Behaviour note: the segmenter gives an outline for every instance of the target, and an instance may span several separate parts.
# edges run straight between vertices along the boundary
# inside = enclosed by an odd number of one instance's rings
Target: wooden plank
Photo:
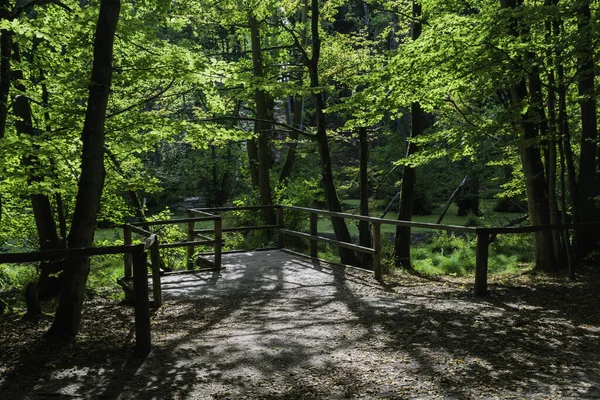
[[[232,207],[228,207],[206,208],[194,208],[189,211],[196,212],[212,213],[215,212],[217,213],[222,212],[232,211],[245,210],[259,210],[271,208],[281,207],[277,205],[267,205],[263,206],[252,206]]]
[[[161,274],[164,276],[179,275],[192,274],[208,272],[213,272],[227,269],[225,267],[219,268],[211,267],[209,268],[199,268],[192,271],[186,270],[175,271],[165,272]]]
[[[251,250],[244,249],[240,250],[233,250],[221,251],[221,254],[236,254],[250,252],[257,252],[268,251],[279,250],[279,248],[277,247],[266,247],[264,248],[259,248]],[[198,253],[199,256],[207,256],[211,255],[214,256],[216,252],[201,252],[203,253]]]
[[[73,257],[88,257],[98,255],[104,255],[130,253],[136,250],[137,246],[135,245],[123,245],[119,246],[94,247],[90,248],[66,249],[51,250],[25,253],[0,253],[0,264],[5,263],[17,263],[36,262],[52,260],[58,260]]]
[[[381,224],[377,223],[373,223],[373,242],[374,250],[373,263],[375,278],[376,280],[381,281],[382,279],[381,254]]]
[[[476,260],[475,273],[474,295],[478,297],[488,295],[487,286],[488,262],[489,247],[490,237],[488,233],[485,232],[477,234]]]
[[[146,222],[139,222],[129,223],[129,225],[135,226],[139,226],[144,224],[149,226],[177,224],[182,223],[195,222],[210,221],[214,220],[216,216],[208,216],[206,217],[197,217],[183,218],[167,220],[152,221]]]
[[[187,226],[187,240],[188,244],[187,249],[187,270],[194,270],[194,263],[193,259],[194,253],[194,244],[190,243],[194,241],[194,236],[195,222],[190,220],[193,216],[192,212],[188,210],[187,215],[188,219]]]
[[[153,293],[154,307],[158,308],[162,306],[162,296],[161,279],[161,275],[160,266],[161,262],[159,250],[159,241],[155,240],[150,250],[150,255],[152,267],[152,275]]]
[[[528,233],[547,230],[553,230],[576,229],[581,227],[590,226],[595,226],[600,227],[600,222],[580,222],[578,223],[556,224],[541,225],[533,226],[511,227],[500,227],[480,228],[476,228],[476,233],[499,234]]]
[[[265,230],[269,229],[276,230],[280,227],[277,225],[263,225],[261,226],[252,226],[238,227],[226,228],[222,228],[222,232],[239,232],[257,230]],[[193,231],[197,234],[202,234],[206,233],[210,234],[214,233],[214,229],[200,229]]]
[[[318,237],[318,213],[310,213],[310,237]],[[318,258],[318,243],[316,239],[310,239],[310,256],[314,258]]]
[[[131,253],[127,252],[124,255],[124,277],[129,278],[133,276],[132,261],[132,257]],[[132,233],[129,225],[124,225],[123,227],[124,241],[124,245],[128,246],[132,244]]]
[[[372,254],[376,253],[374,249],[361,246],[349,243],[327,238],[319,236],[315,236],[310,234],[284,229],[282,229],[281,232],[288,235],[306,238],[310,240],[316,240],[331,244],[340,247],[342,247],[365,253]]]
[[[135,327],[135,337],[136,335],[135,351],[137,354],[144,355],[149,353],[151,349],[150,314],[148,295],[148,282],[147,255],[141,246],[133,254],[133,265],[134,273],[133,277],[134,295]]]
[[[277,217],[278,235],[278,247],[283,249],[284,245],[284,236],[280,230],[285,228],[284,221],[284,213],[282,208],[278,206],[276,215]]]
[[[220,268],[222,264],[222,221],[220,217],[214,221],[215,238],[214,247],[215,252],[214,259],[215,267]]]
[[[460,232],[475,233],[477,228],[451,225],[444,225],[438,224],[407,221],[390,220],[373,217],[364,216],[345,213],[327,211],[315,209],[292,206],[281,206],[283,208],[321,215],[335,217],[339,217],[363,221],[368,221],[372,223],[377,222],[390,225],[423,228],[435,230],[439,230]]]

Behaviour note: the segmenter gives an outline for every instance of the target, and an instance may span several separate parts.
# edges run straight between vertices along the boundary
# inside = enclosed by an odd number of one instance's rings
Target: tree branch
[[[316,136],[311,133],[305,131],[294,127],[285,123],[275,122],[277,121],[258,119],[254,118],[244,117],[222,116],[224,117],[209,118],[205,119],[199,119],[195,121],[200,122],[214,122],[222,120],[236,120],[256,122],[267,122],[279,126],[283,127],[289,130],[297,133],[312,139]]]
[[[172,79],[170,83],[167,85],[168,86],[154,95],[141,101],[123,109],[112,113],[107,115],[106,114],[106,118],[110,118],[131,110],[142,105],[159,97],[172,87],[176,79]]]

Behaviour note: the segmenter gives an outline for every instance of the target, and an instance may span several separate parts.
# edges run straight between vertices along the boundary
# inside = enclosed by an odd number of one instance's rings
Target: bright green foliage
[[[426,244],[419,245],[412,249],[411,254],[416,270],[427,275],[449,275],[460,276],[473,274],[475,267],[475,238],[471,236],[458,236],[441,232],[430,237]],[[508,235],[506,236],[499,236],[490,248],[490,254],[488,260],[489,273],[494,274],[516,273],[519,269],[527,268],[532,259],[530,237]]]

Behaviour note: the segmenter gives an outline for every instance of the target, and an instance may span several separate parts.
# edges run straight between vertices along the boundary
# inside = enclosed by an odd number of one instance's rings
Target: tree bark
[[[255,132],[258,136],[258,146],[257,150],[258,162],[258,183],[260,200],[261,206],[267,206],[272,205],[271,191],[270,186],[270,141],[269,139],[272,126],[269,122],[273,117],[273,110],[272,101],[264,90],[260,88],[256,88],[254,93],[256,110]],[[249,23],[251,36],[254,77],[261,82],[265,78],[264,74],[259,23],[254,15],[249,15]],[[263,208],[262,213],[264,221],[270,225],[276,225],[276,218],[273,208]]]
[[[538,119],[535,109],[540,107],[535,101],[532,94],[528,94],[526,81],[524,79],[510,87],[511,103],[517,109],[521,108],[524,102],[531,101],[531,105],[526,111],[521,113],[518,121],[520,134],[518,145],[522,167],[526,182],[526,191],[528,203],[528,211],[532,225],[545,225],[550,223],[550,206],[546,189],[546,183],[545,170],[539,146],[537,142],[539,138],[539,130],[535,123]],[[536,262],[536,268],[548,271],[554,270],[557,266],[553,249],[553,239],[551,231],[541,231],[533,234]],[[501,0],[501,7],[506,8],[516,8],[517,0]],[[512,20],[511,23],[510,34],[517,39],[519,33],[515,28],[516,21]],[[530,80],[536,77],[530,74]]]
[[[581,131],[580,153],[577,200],[581,221],[600,221],[600,211],[595,205],[595,198],[600,195],[600,175],[598,171],[598,145],[595,85],[594,86],[595,74],[594,47],[590,23],[591,17],[590,0],[582,0],[577,10],[578,27],[578,57],[577,62],[579,71],[578,82],[578,92],[580,99]],[[600,230],[593,227],[580,229],[577,251],[579,259],[594,250],[597,250],[600,239]]]
[[[547,128],[547,136],[546,140],[547,148],[545,160],[546,164],[547,190],[551,209],[550,216],[550,222],[553,224],[558,224],[562,222],[561,212],[559,208],[558,190],[557,177],[558,179],[557,165],[558,161],[557,148],[558,144],[557,139],[557,111],[555,70],[550,62],[546,75],[548,83],[547,96],[548,119]],[[555,255],[556,260],[562,262],[562,260],[567,261],[569,249],[569,241],[565,237],[561,231],[552,231],[553,236]],[[554,31],[552,26],[553,21],[549,19],[545,24],[547,41],[550,42],[554,35]],[[548,60],[552,60],[554,56],[552,51],[548,50],[546,55]],[[552,5],[552,0],[546,0],[544,5],[548,6]],[[565,194],[561,193],[562,198],[565,199]],[[539,102],[543,105],[543,100]]]
[[[416,169],[406,164],[403,171],[398,219],[404,221],[411,221],[414,201],[414,192],[416,181]],[[410,256],[411,228],[399,226],[396,229],[394,259],[396,266],[401,266],[407,269],[412,269]],[[414,102],[411,106],[411,137],[415,138],[423,133],[424,117],[420,104]],[[417,0],[413,0],[412,15],[414,19],[411,28],[411,40],[417,40],[421,34],[422,28],[422,23],[418,20],[421,16],[421,5]],[[417,151],[417,147],[415,143],[410,141],[406,152],[406,156],[410,156]]]
[[[312,15],[311,20],[312,42],[312,53],[311,58],[308,63],[311,86],[314,90],[314,102],[317,126],[317,131],[315,137],[320,155],[322,179],[327,207],[329,211],[341,212],[341,205],[337,193],[333,177],[330,153],[327,136],[327,123],[324,111],[325,107],[325,102],[323,97],[323,93],[319,90],[319,75],[318,68],[321,48],[321,44],[319,30],[320,23],[319,10],[319,0],[311,0],[311,7]],[[345,242],[351,243],[351,237],[346,224],[343,218],[336,217],[332,217],[331,221],[337,240]],[[358,261],[355,253],[351,250],[343,248],[338,248],[342,264],[358,265]]]
[[[369,216],[369,190],[368,171],[369,149],[367,130],[365,127],[358,128],[360,148],[360,163],[359,167],[360,215],[365,216]],[[372,247],[372,238],[369,221],[359,221],[358,227],[359,229],[359,245],[366,247]],[[370,254],[360,253],[359,258],[363,267],[371,267],[373,263],[373,258]]]
[[[289,135],[290,141],[284,164],[280,173],[279,182],[282,183],[289,179],[292,173],[295,164],[297,148],[298,131],[291,131]],[[293,113],[290,123],[294,128],[303,129],[304,125],[303,121],[305,100],[302,95],[295,95],[293,98]],[[302,36],[301,45],[305,46],[307,42],[307,29],[308,7],[307,0],[303,0],[302,5],[301,17],[300,18],[304,27]],[[303,77],[303,71],[298,71],[297,78],[298,86],[302,87]],[[292,102],[290,101],[290,107]]]
[[[120,11],[120,0],[101,0],[94,44],[92,75],[89,89],[87,109],[82,134],[83,144],[81,170],[71,228],[68,238],[68,248],[80,248],[92,246],[98,210],[105,177],[104,158],[105,133],[104,126],[112,75],[113,44]],[[59,303],[53,323],[48,333],[50,336],[67,337],[75,337],[79,331],[85,286],[89,272],[90,262],[89,258],[71,258],[64,272]]]

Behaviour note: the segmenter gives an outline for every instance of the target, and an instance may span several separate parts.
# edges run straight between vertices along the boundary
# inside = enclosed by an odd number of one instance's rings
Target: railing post
[[[143,244],[136,248],[132,255],[133,261],[133,276],[134,298],[135,320],[135,331],[136,337],[135,352],[142,355],[150,352],[151,348],[150,319],[150,315],[148,295],[148,280],[147,257]]]
[[[318,220],[318,216],[316,213],[312,212],[310,214],[310,235],[313,236],[317,236],[318,232],[317,224]],[[318,253],[317,240],[311,237],[310,242],[310,256],[313,258],[318,258]]]
[[[476,262],[475,271],[475,275],[474,296],[484,296],[488,294],[487,288],[488,258],[490,238],[489,234],[485,232],[477,232]]]
[[[153,291],[154,307],[158,308],[162,306],[162,294],[161,285],[160,268],[160,264],[159,241],[157,236],[154,242],[150,249],[151,260],[152,268],[152,277]]]
[[[187,270],[194,270],[194,263],[193,259],[194,253],[194,244],[187,246]],[[191,243],[194,239],[194,232],[195,222],[187,222],[187,241]],[[193,218],[193,213],[188,210],[187,215],[188,218]]]
[[[132,254],[128,252],[124,252],[124,278],[130,278],[133,276],[132,271]],[[132,245],[132,233],[128,225],[126,223],[123,227],[124,245]]]
[[[214,221],[215,249],[214,262],[216,270],[221,268],[222,258],[222,221],[221,216],[216,216],[216,219]]]
[[[277,215],[278,235],[278,246],[280,249],[285,247],[284,244],[284,236],[282,232],[281,233],[281,229],[284,229],[284,211],[282,207],[277,207],[277,212],[276,217]]]
[[[382,279],[381,254],[381,223],[377,222],[372,222],[373,230],[373,247],[375,252],[373,258],[373,262],[375,277],[376,280],[381,281]]]

